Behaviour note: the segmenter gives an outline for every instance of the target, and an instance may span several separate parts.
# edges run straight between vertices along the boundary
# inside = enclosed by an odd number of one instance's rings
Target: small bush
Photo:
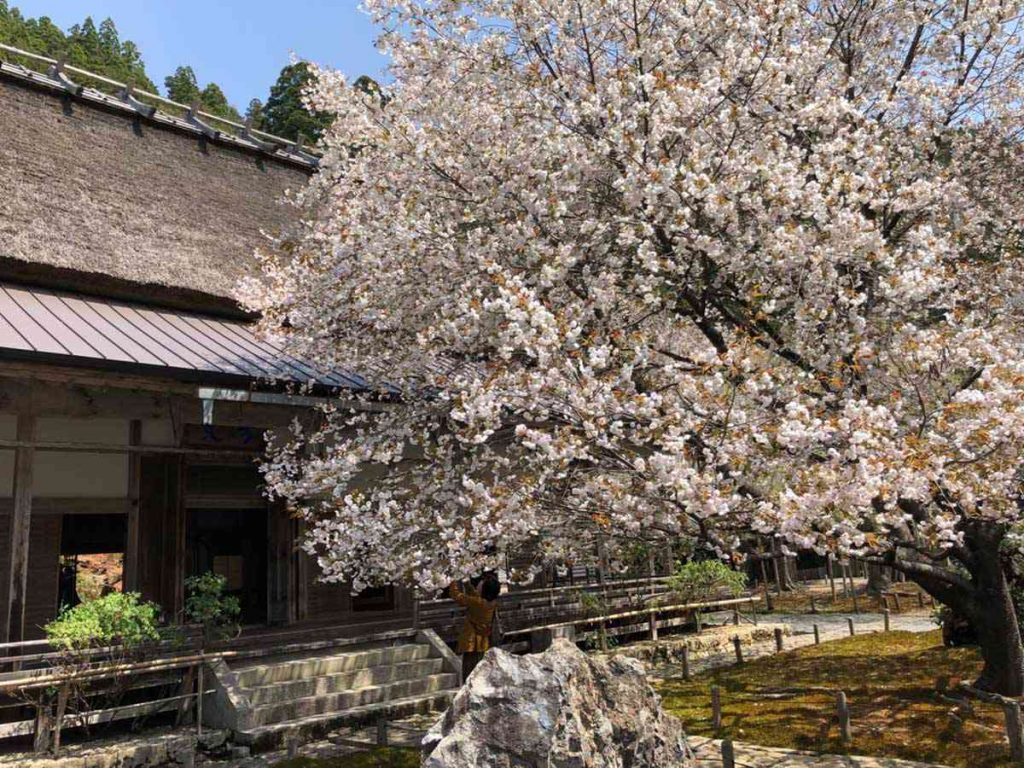
[[[227,584],[226,577],[210,572],[197,576],[189,577],[185,583],[188,595],[185,606],[185,617],[188,622],[202,625],[204,639],[208,642],[226,639],[237,634],[240,605],[237,597],[223,594]]]
[[[113,592],[109,594],[64,610],[55,620],[45,625],[44,630],[51,644],[72,651],[120,644],[128,648],[159,639],[158,626],[159,609],[157,605],[143,601],[137,593]]]
[[[738,597],[747,587],[747,578],[745,574],[732,569],[720,560],[689,561],[678,567],[674,574],[667,580],[667,584],[676,599],[686,603],[699,602],[715,599],[724,593],[731,597]]]

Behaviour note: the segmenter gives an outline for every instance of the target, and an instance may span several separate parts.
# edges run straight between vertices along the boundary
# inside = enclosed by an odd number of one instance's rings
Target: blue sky
[[[98,22],[109,16],[117,25],[121,38],[134,40],[139,46],[151,78],[162,87],[163,78],[181,63],[193,66],[201,85],[211,81],[219,83],[233,104],[243,111],[251,98],[265,99],[271,84],[292,54],[338,68],[354,78],[362,73],[378,77],[387,60],[373,48],[377,31],[360,8],[356,0],[10,0],[8,5],[19,8],[26,17],[48,16],[64,29],[90,15]]]

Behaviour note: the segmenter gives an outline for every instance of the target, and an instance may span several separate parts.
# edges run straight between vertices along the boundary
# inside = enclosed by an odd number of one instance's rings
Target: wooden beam
[[[36,429],[36,419],[34,414],[20,413],[17,419],[17,440],[26,445],[17,449],[15,453],[14,482],[14,505],[10,531],[10,561],[7,575],[8,585],[8,602],[6,614],[3,618],[3,642],[18,642],[24,639],[24,625],[28,583],[29,547],[32,501],[34,453],[31,445],[34,441]]]
[[[32,514],[33,518],[50,515],[101,514],[128,514],[129,499],[122,497],[41,497],[35,496],[32,501]],[[12,514],[14,509],[14,498],[1,498],[0,503],[0,515]]]
[[[0,439],[0,449],[31,449],[41,451],[51,451],[81,453],[114,454],[158,454],[208,456],[228,456],[233,455],[251,457],[259,455],[258,450],[248,449],[228,449],[196,448],[156,445],[127,445],[87,442],[29,441]]]
[[[139,568],[140,522],[139,518],[140,500],[141,454],[135,453],[129,455],[128,476],[128,508],[123,583],[125,592],[139,592]],[[142,425],[140,420],[131,420],[129,428],[129,445],[136,448],[141,442]]]

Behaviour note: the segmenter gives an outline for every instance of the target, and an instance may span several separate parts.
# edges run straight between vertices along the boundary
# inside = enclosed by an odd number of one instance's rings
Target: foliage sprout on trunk
[[[1024,57],[1019,41],[1021,3],[1004,0],[941,2],[666,0],[642,3],[566,0],[368,0],[392,63],[386,99],[353,88],[336,72],[318,71],[309,104],[337,117],[324,135],[321,170],[297,199],[308,220],[263,254],[263,275],[242,285],[242,298],[263,316],[264,330],[300,356],[365,377],[364,409],[328,409],[323,425],[279,440],[265,470],[268,486],[305,517],[308,547],[327,579],[363,584],[402,579],[431,590],[528,549],[541,561],[591,556],[598,541],[609,548],[692,536],[726,558],[754,534],[895,569],[977,620],[986,667],[978,684],[1009,695],[1024,694],[1024,659],[1007,577],[1007,534],[1021,517],[1021,457],[1024,440],[1024,295],[1021,283],[1022,156],[1020,146]]]

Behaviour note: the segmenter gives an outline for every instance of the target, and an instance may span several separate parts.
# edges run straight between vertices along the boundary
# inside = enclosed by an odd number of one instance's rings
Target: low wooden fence
[[[0,675],[0,695],[6,698],[7,721],[0,723],[0,739],[32,736],[35,751],[59,750],[62,729],[66,727],[86,727],[121,720],[133,720],[174,711],[176,725],[193,719],[201,733],[203,697],[213,691],[207,687],[206,665],[233,654],[228,653],[188,654],[131,662],[89,661],[87,656],[77,665],[61,669],[54,667],[13,671]],[[73,700],[96,699],[111,693],[134,700],[93,709],[79,709]],[[31,710],[31,717],[19,718],[17,713]]]

